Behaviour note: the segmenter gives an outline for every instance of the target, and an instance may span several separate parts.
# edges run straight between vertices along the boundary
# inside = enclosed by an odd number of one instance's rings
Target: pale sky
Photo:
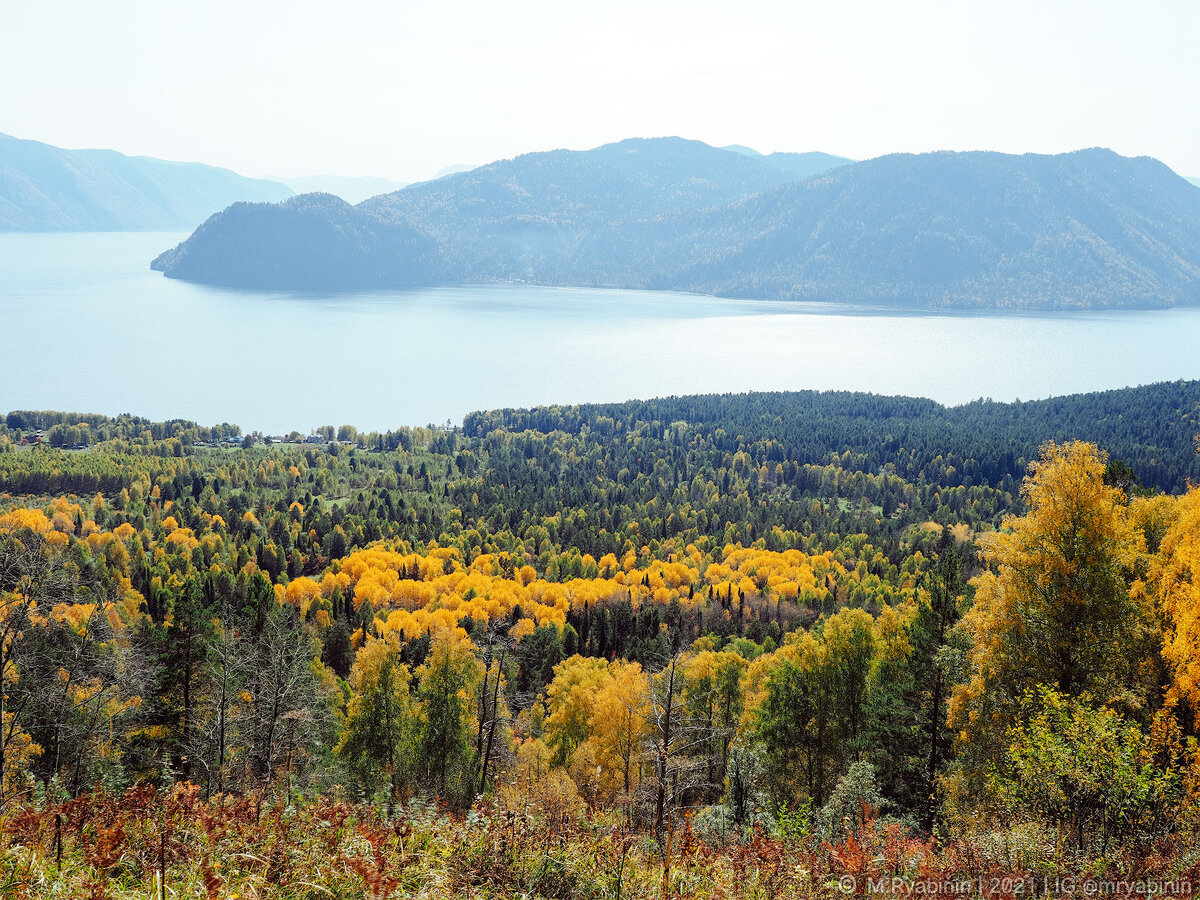
[[[1200,2],[1196,0],[1055,0],[988,2],[925,0],[641,2],[356,0],[0,0],[0,132],[73,148],[108,147],[130,154],[219,164],[249,175],[372,175],[406,181],[426,178],[450,164],[479,164],[533,150],[590,147],[631,136],[680,135],[718,145],[741,143],[765,152],[818,150],[857,158],[943,149],[1055,152],[1102,145],[1125,155],[1154,155],[1183,175],[1200,175]]]

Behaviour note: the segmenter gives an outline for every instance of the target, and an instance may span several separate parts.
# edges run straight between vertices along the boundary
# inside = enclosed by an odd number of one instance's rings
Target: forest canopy
[[[926,401],[847,394],[760,394],[472,413],[461,426],[362,434],[349,425],[273,440],[235,427],[46,412],[10,412],[0,433],[0,822],[14,848],[60,815],[74,891],[106,882],[114,864],[73,868],[72,853],[95,860],[102,834],[70,817],[121,800],[130,835],[153,813],[181,833],[230,815],[249,842],[322,805],[366,828],[419,829],[430,848],[476,841],[496,860],[525,838],[493,829],[529,813],[574,851],[598,860],[614,845],[646,892],[654,870],[684,891],[694,854],[705,853],[732,896],[763,896],[764,885],[731,875],[744,852],[780,862],[770,890],[811,891],[842,872],[878,872],[862,848],[891,846],[893,864],[961,875],[971,853],[996,872],[1117,871],[1136,863],[1159,878],[1196,871],[1200,634],[1195,433],[1200,386],[1182,383],[1018,404],[977,403],[948,410]],[[403,850],[382,843],[366,858],[343,846],[328,875],[363,895]],[[264,885],[268,870],[233,862],[220,875],[206,853],[179,849],[172,878]],[[431,857],[439,878],[484,878],[528,890],[529,869],[456,869]],[[1022,834],[1032,848],[1018,861],[994,850]],[[562,870],[575,879],[612,877],[577,861]]]

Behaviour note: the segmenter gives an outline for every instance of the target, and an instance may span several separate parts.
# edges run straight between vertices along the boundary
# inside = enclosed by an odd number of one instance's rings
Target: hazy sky
[[[717,145],[740,143],[762,150],[823,150],[860,159],[895,151],[954,149],[1055,152],[1093,146],[1158,157],[1184,175],[1200,175],[1200,122],[1195,94],[1200,82],[1200,3],[1195,0],[1009,0],[998,2],[904,0],[657,2],[346,0],[267,2],[263,0],[0,0],[0,131],[68,147],[110,147],[126,153],[221,164],[250,175],[368,174],[408,181],[431,176],[447,164],[480,163],[537,149],[585,148],[630,136],[682,135]]]

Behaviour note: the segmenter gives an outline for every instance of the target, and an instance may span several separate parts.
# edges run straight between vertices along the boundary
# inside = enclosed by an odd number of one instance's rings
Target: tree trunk
[[[495,733],[499,717],[498,710],[498,697],[500,682],[500,675],[505,657],[502,651],[497,668],[497,676],[493,690],[492,709],[492,718],[490,723],[486,749],[482,762],[480,794],[484,794],[486,787],[488,766],[493,750]]]

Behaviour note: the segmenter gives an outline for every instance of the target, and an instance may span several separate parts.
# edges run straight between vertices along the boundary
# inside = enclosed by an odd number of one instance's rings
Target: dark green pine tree
[[[937,780],[951,754],[952,735],[947,725],[948,703],[952,687],[961,678],[966,649],[953,629],[962,614],[960,606],[965,588],[961,551],[948,545],[924,575],[916,613],[908,627],[909,653],[905,659],[885,661],[872,674],[872,684],[867,703],[867,727],[863,742],[879,771],[881,793],[890,805],[890,813],[911,816],[928,832],[934,828],[939,807]]]
[[[180,591],[169,599],[169,612],[161,622],[149,621],[141,636],[153,661],[151,700],[147,710],[149,723],[163,728],[169,734],[162,759],[185,781],[192,776],[192,751],[196,736],[197,711],[205,678],[208,649],[215,636],[214,609],[208,598],[211,592],[205,590],[204,576],[193,575],[187,579]]]
[[[552,625],[544,625],[538,627],[519,642],[516,653],[519,667],[516,683],[517,694],[533,696],[541,692],[553,677],[553,667],[566,658],[562,640],[556,627]]]

